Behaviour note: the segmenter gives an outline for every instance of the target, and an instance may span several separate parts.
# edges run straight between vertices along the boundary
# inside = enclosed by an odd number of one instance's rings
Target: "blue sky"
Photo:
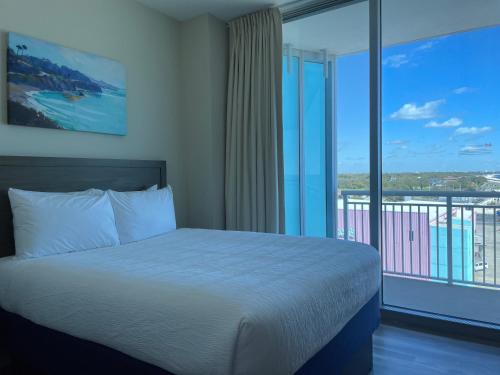
[[[72,69],[77,70],[96,80],[101,80],[122,89],[125,89],[125,69],[123,65],[116,61],[98,56],[93,54],[83,52],[73,49],[63,47],[59,45],[11,32],[9,35],[9,46],[16,52],[16,45],[23,44],[29,48],[23,53],[40,58],[46,58],[58,65],[64,65]]]
[[[383,55],[383,94],[382,101],[383,123],[383,171],[388,172],[460,171],[500,171],[500,26],[461,33],[384,48]],[[337,113],[339,160],[339,172],[344,173],[368,172],[369,125],[368,52],[338,57],[337,66]]]

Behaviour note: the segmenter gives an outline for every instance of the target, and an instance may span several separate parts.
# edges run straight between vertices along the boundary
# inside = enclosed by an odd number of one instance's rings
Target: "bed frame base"
[[[136,359],[108,347],[75,337],[35,324],[24,318],[0,309],[0,320],[3,326],[4,338],[12,360],[11,375],[88,375],[129,374],[154,375],[174,375],[163,369]],[[379,298],[377,294],[352,318],[336,337],[302,367],[295,375],[368,375],[372,368],[372,335],[379,324]]]

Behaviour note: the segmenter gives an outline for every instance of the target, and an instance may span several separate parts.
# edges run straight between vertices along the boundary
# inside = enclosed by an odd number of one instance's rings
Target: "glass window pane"
[[[337,230],[338,238],[344,239],[345,226],[343,222],[346,218],[348,235],[346,239],[370,244],[369,221],[369,196],[361,191],[369,191],[369,61],[368,51],[364,50],[360,52],[338,56],[336,62],[336,113],[337,135],[338,186],[342,199],[346,190],[351,190],[354,194],[346,197],[348,209],[346,217],[344,217],[344,199],[338,201],[338,226]]]
[[[382,0],[383,54],[382,58],[383,170],[383,190],[382,249],[384,277],[384,304],[479,321],[500,324],[500,268],[497,264],[500,259],[500,206],[499,201],[500,181],[499,122],[498,89],[500,85],[500,5],[499,1],[439,0],[423,0],[419,2],[408,0]]]
[[[325,89],[324,66],[322,63],[309,62],[307,60],[304,64],[304,142],[305,180],[305,235],[310,236],[326,236],[326,203],[325,134]]]
[[[300,139],[299,130],[299,62],[297,57],[290,58],[290,67],[288,67],[288,58],[284,55],[283,62],[283,137],[285,188],[285,233],[291,235],[300,235],[300,187],[299,180],[300,152],[299,143]]]

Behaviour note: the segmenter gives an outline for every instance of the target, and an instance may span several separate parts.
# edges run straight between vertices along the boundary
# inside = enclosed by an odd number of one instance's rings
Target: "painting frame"
[[[124,136],[128,133],[127,110],[127,91],[125,66],[116,60],[14,32],[8,32],[7,37],[7,124],[42,128],[77,131]]]

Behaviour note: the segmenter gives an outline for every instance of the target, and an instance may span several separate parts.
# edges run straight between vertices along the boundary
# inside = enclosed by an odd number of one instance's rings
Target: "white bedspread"
[[[207,230],[181,229],[160,237],[116,247],[23,260],[6,258],[0,262],[0,305],[6,310],[20,315],[38,324],[81,338],[100,343],[177,374],[292,374],[334,337],[343,327],[378,290],[380,282],[380,263],[378,253],[369,246],[334,240]]]

